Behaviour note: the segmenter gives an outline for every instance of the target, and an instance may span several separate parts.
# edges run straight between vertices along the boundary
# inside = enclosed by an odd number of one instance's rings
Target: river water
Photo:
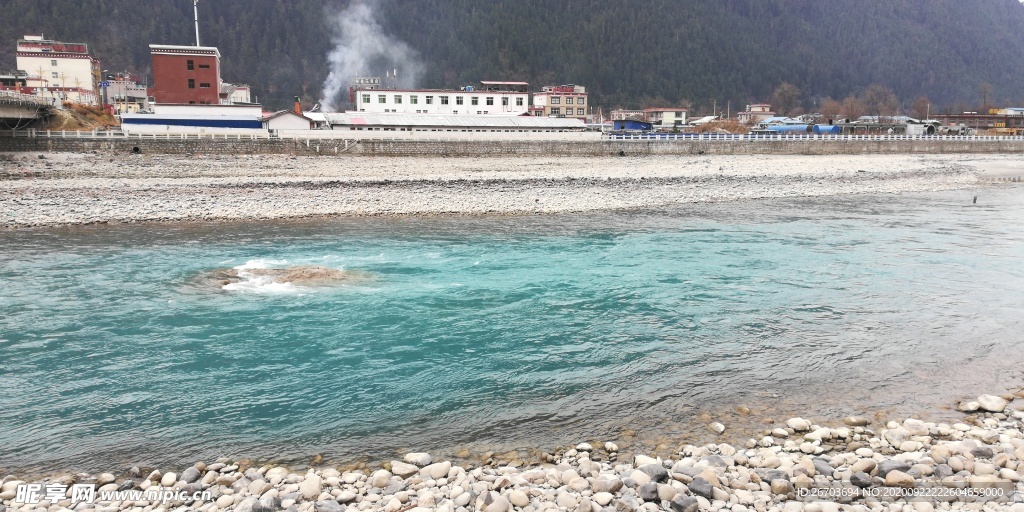
[[[302,463],[318,452],[333,462],[388,458],[407,449],[439,453],[555,447],[584,440],[615,440],[637,446],[707,440],[706,421],[722,421],[737,439],[792,414],[830,421],[852,413],[954,416],[941,408],[963,395],[1001,391],[1024,380],[1024,188],[954,192],[773,200],[691,206],[660,211],[528,216],[325,219],[269,222],[119,225],[0,231],[0,468],[26,470],[114,470],[135,464],[169,467],[225,456]],[[327,289],[248,283],[226,290],[195,285],[195,276],[220,267],[284,267],[317,265],[369,272],[375,279]],[[739,404],[754,410],[747,416],[732,411]]]

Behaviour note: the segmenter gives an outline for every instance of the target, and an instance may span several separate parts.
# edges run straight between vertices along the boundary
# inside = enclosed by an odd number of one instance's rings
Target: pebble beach
[[[555,213],[655,208],[681,204],[789,197],[952,190],[977,186],[984,169],[1018,161],[1019,157],[990,155],[736,156],[563,158],[549,157],[427,158],[245,156],[118,155],[58,153],[39,154],[20,153],[0,155],[0,224],[15,227],[137,222],[269,219],[327,216]]]
[[[345,512],[364,511],[530,512],[717,511],[845,511],[1024,510],[1024,388],[1013,387],[962,400],[951,398],[938,421],[926,415],[897,419],[881,415],[810,420],[795,416],[785,420],[740,406],[735,411],[750,420],[743,426],[723,417],[700,419],[686,427],[700,431],[701,442],[690,436],[654,453],[625,439],[577,439],[560,448],[532,453],[468,453],[446,458],[420,452],[396,453],[395,460],[340,464],[315,457],[308,466],[232,458],[201,461],[190,467],[125,466],[89,473],[35,471],[28,473],[5,469],[0,448],[0,512],[127,511]],[[781,198],[967,190],[965,203],[996,174],[1019,166],[1019,156],[978,155],[734,156],[568,158],[542,157],[432,158],[122,155],[60,153],[0,155],[0,220],[9,229],[98,224],[251,220],[343,216],[510,215],[669,208],[675,205]],[[74,493],[75,486],[92,488],[96,495],[87,501]],[[302,278],[320,278],[317,268],[302,268]],[[213,276],[231,285],[230,268]],[[39,491],[31,500],[25,490]]]
[[[823,425],[798,417],[765,426],[762,437],[739,444],[682,445],[669,457],[622,453],[615,441],[589,440],[544,454],[536,461],[509,460],[496,453],[475,464],[460,465],[422,453],[412,453],[375,467],[343,468],[316,465],[299,468],[224,459],[176,470],[132,467],[99,474],[59,474],[33,481],[5,475],[0,491],[0,511],[133,511],[184,510],[252,512],[285,510],[291,512],[412,511],[486,512],[533,511],[607,512],[638,511],[842,511],[1024,510],[1024,388],[999,395],[984,395],[955,404],[963,421],[937,424],[912,418],[875,425],[871,418],[851,416]],[[31,483],[67,490],[65,495],[31,504],[19,503],[18,489]],[[96,493],[92,502],[72,502],[71,486],[88,484]],[[712,422],[707,429],[722,434],[730,427]],[[151,499],[146,496],[172,496],[167,499]]]

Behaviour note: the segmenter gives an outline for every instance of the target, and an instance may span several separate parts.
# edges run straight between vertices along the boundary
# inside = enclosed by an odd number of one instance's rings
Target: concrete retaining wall
[[[940,153],[1024,153],[1024,141],[1017,139],[950,140],[940,139],[905,139],[883,140],[858,139],[820,140],[676,140],[606,141],[470,140],[413,140],[281,139],[184,139],[40,137],[20,137],[0,136],[0,152],[82,152],[95,151],[115,153],[139,152],[161,154],[278,154],[335,156],[354,155],[377,156],[424,156],[457,157],[514,155],[569,156],[721,155],[773,154],[784,155],[802,154],[809,155]]]

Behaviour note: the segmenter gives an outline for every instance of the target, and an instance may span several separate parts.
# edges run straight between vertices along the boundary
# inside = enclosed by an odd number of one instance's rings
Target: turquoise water
[[[703,205],[664,211],[553,216],[311,220],[262,223],[154,224],[9,231],[1,233],[0,278],[0,467],[89,470],[139,464],[174,466],[225,456],[301,461],[318,452],[335,461],[387,456],[402,449],[452,450],[458,447],[547,447],[589,439],[610,439],[626,428],[671,434],[700,413],[728,409],[737,404],[823,416],[950,402],[950,395],[1022,381],[1024,320],[1024,188],[891,196],[865,196]],[[210,269],[247,265],[287,266],[309,264],[373,272],[379,279],[332,289],[263,287],[214,292],[192,284],[194,276]]]

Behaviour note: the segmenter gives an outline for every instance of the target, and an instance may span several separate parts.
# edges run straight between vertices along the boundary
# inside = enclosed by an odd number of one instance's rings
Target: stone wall
[[[347,155],[385,156],[429,156],[452,157],[519,155],[558,156],[615,156],[726,154],[731,155],[757,154],[808,155],[940,153],[1024,153],[1024,139],[893,139],[889,140],[855,139],[823,140],[804,139],[790,140],[647,140],[638,141],[456,140],[410,140],[282,139],[137,138],[15,137],[0,135],[0,152],[84,152],[95,151],[115,153],[137,152],[163,154],[276,154],[340,156]]]

